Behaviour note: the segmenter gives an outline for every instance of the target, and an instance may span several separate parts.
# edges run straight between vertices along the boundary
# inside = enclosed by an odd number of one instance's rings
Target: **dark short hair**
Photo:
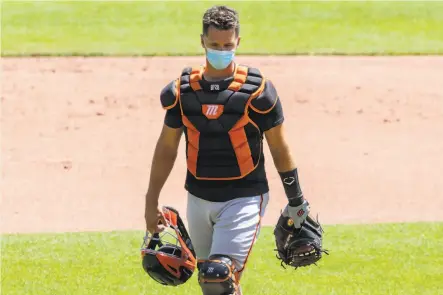
[[[238,12],[234,9],[230,8],[226,6],[213,6],[207,10],[204,14],[203,19],[203,34],[206,35],[210,26],[212,26],[219,30],[227,30],[234,29],[237,36],[239,35],[239,19]]]

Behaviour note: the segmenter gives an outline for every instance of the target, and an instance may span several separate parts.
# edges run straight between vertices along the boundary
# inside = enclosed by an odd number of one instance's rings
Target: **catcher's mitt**
[[[322,236],[323,230],[320,224],[308,216],[300,229],[295,228],[291,219],[282,215],[281,214],[274,230],[274,234],[277,248],[276,251],[278,252],[277,257],[281,262],[281,266],[288,265],[297,268],[314,264],[322,258],[322,253],[329,255],[327,250],[322,249]]]

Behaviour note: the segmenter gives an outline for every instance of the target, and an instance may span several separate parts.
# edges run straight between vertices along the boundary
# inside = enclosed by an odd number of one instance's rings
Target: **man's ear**
[[[202,48],[205,48],[204,44],[203,35],[204,34],[200,34],[201,40],[201,44]]]
[[[240,45],[241,38],[239,35],[237,43],[237,47],[241,46]]]

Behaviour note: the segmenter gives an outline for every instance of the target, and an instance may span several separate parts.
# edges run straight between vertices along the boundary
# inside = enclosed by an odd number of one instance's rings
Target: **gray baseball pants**
[[[249,197],[239,198],[224,202],[211,202],[198,198],[188,192],[187,217],[189,233],[197,255],[197,259],[206,259],[210,256],[216,254],[229,256],[235,264],[236,268],[240,273],[244,270],[247,260],[256,241],[259,235],[262,220],[268,203],[269,197],[268,193],[261,195]]]

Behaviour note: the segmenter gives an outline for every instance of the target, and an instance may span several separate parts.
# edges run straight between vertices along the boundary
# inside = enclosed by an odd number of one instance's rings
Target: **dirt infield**
[[[46,232],[135,229],[143,230],[144,196],[148,183],[151,158],[164,115],[158,99],[161,88],[180,73],[181,67],[201,63],[201,58],[51,58],[17,59],[2,59],[2,177],[1,232]],[[313,207],[325,224],[443,220],[443,57],[270,57],[262,58],[238,57],[240,62],[259,67],[275,84],[283,101],[289,138],[298,164],[303,188]],[[182,139],[180,155],[161,197],[161,202],[184,210],[186,199],[183,186],[185,168],[184,147]],[[271,199],[264,223],[273,225],[286,198],[266,146],[267,171],[271,182]]]

